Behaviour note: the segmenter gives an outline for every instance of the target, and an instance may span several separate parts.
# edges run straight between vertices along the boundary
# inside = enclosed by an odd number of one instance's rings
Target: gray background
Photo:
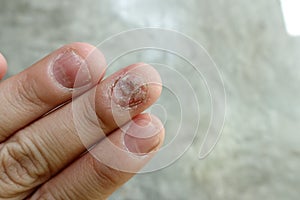
[[[191,36],[205,47],[217,64],[222,72],[227,93],[227,118],[221,139],[211,155],[201,162],[197,158],[201,141],[197,140],[182,158],[169,167],[154,173],[138,175],[113,195],[110,199],[174,199],[233,200],[237,199],[246,200],[260,199],[281,200],[298,200],[300,195],[300,170],[299,124],[300,114],[298,86],[300,82],[299,66],[300,41],[299,37],[291,37],[286,33],[279,2],[275,0],[172,0],[130,0],[126,1],[94,0],[77,1],[45,0],[16,1],[8,0],[0,0],[0,50],[7,58],[9,65],[9,76],[18,73],[45,55],[64,44],[76,41],[88,42],[95,45],[113,34],[133,28],[152,26],[177,30]]]

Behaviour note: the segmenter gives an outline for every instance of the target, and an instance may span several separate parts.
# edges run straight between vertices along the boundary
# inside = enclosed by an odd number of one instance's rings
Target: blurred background
[[[193,38],[205,48],[219,67],[225,83],[227,98],[227,116],[221,139],[210,155],[203,160],[197,159],[202,139],[197,139],[182,157],[170,166],[156,172],[138,175],[113,195],[111,199],[126,199],[130,200],[151,199],[240,200],[267,199],[274,200],[298,200],[300,195],[300,122],[300,93],[297,92],[300,84],[300,37],[288,34],[279,0],[183,0],[121,0],[117,1],[105,0],[66,1],[56,0],[21,0],[17,1],[0,0],[0,50],[8,60],[9,68],[8,77],[21,71],[52,51],[67,43],[78,41],[96,45],[110,36],[132,28],[155,27],[172,29],[183,33]],[[209,102],[207,93],[198,92],[203,115],[199,130],[200,135],[208,123],[209,109],[205,109]],[[167,130],[167,137],[173,135]],[[190,79],[197,85],[197,80]]]

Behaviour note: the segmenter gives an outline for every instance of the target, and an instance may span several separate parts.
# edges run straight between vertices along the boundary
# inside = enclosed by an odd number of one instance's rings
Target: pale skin
[[[147,163],[161,146],[164,138],[164,130],[160,121],[155,116],[141,113],[155,102],[159,97],[161,92],[160,79],[159,75],[153,67],[142,63],[134,64],[123,69],[104,79],[105,63],[103,55],[91,45],[83,43],[72,43],[53,52],[24,71],[12,77],[0,82],[0,199],[7,200],[30,199],[53,199],[57,200],[80,199],[89,200],[106,199],[117,189],[126,182]],[[119,149],[124,150],[122,155],[116,155],[108,149],[102,141],[105,136]],[[112,163],[120,164],[129,170],[119,170],[100,161],[92,155],[102,155],[105,161],[116,158]],[[7,63],[0,53],[0,81],[4,76],[7,70]],[[79,125],[75,126],[72,103],[80,110]],[[94,102],[97,119],[90,115],[91,102]],[[95,145],[91,153],[85,153],[88,145]],[[83,141],[79,135],[78,128],[87,136]],[[126,131],[132,134],[124,136],[124,130],[120,126],[127,127]],[[149,136],[140,138],[133,137],[145,134]],[[129,126],[133,122],[142,127]],[[77,98],[71,102],[74,93]],[[74,85],[74,75],[78,75]],[[158,84],[148,84],[149,82]]]

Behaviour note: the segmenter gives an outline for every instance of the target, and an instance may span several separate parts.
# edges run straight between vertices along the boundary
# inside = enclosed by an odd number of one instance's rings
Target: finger
[[[5,76],[7,69],[7,63],[3,55],[0,53],[0,80]]]
[[[127,181],[151,159],[154,155],[154,153],[162,144],[164,136],[164,130],[159,120],[153,116],[147,115],[140,115],[135,118],[134,123],[139,125],[139,128],[134,127],[127,130],[131,134],[123,133],[120,128],[112,134],[106,139],[102,141],[89,153],[85,155],[41,187],[37,191],[31,198],[32,200],[39,199],[48,199],[67,200],[71,199],[84,200],[105,199],[110,195],[118,188]],[[122,166],[134,171],[127,172],[120,169],[116,166]],[[145,133],[149,134],[151,132],[152,137],[140,138]],[[110,151],[113,144],[120,151]],[[107,166],[105,162],[110,162],[110,166]],[[141,155],[136,153],[145,153]],[[129,149],[133,149],[132,153]],[[92,155],[98,155],[96,157]]]
[[[74,90],[78,93],[82,92],[96,84],[103,75],[105,66],[102,54],[93,47],[87,44],[79,43],[74,43],[65,46],[54,52],[21,73],[6,80],[0,84],[0,100],[1,104],[0,113],[0,142],[4,141],[8,137],[16,131],[40,117],[47,112],[70,99]]]
[[[19,132],[5,142],[0,150],[0,169],[6,173],[0,174],[0,196],[5,195],[10,197],[21,198],[31,192],[33,188],[43,183],[59,171],[76,158],[88,148],[107,134],[114,130],[121,124],[125,123],[155,102],[159,96],[161,91],[161,84],[144,84],[147,83],[160,83],[160,79],[159,75],[154,68],[148,65],[138,64],[123,69],[104,80],[96,87],[90,90],[69,104],[37,121]],[[132,96],[137,103],[135,103],[127,96]],[[21,171],[22,176],[14,171]],[[78,117],[73,113],[79,111]],[[126,89],[127,92],[123,94],[121,91]],[[6,170],[8,165],[12,170]],[[127,106],[125,99],[129,99]],[[117,96],[121,101],[114,99]]]

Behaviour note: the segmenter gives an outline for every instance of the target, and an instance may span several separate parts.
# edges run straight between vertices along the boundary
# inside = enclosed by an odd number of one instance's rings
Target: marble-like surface
[[[223,75],[227,94],[227,117],[222,136],[218,144],[210,156],[200,162],[197,158],[201,140],[195,142],[182,158],[169,167],[154,173],[138,175],[113,195],[110,199],[159,199],[248,200],[259,199],[282,200],[298,200],[300,195],[300,137],[299,132],[300,108],[298,104],[300,97],[298,91],[300,80],[299,60],[300,50],[300,38],[287,36],[284,26],[279,1],[273,0],[216,0],[212,1],[204,0],[150,0],[111,1],[107,0],[65,1],[55,0],[21,0],[17,1],[0,0],[0,50],[7,58],[9,65],[9,76],[21,71],[48,53],[64,44],[76,41],[88,42],[95,45],[112,35],[128,29],[151,26],[172,29],[182,32],[192,37],[204,46],[218,65]],[[207,104],[208,100],[203,99],[202,106]]]

